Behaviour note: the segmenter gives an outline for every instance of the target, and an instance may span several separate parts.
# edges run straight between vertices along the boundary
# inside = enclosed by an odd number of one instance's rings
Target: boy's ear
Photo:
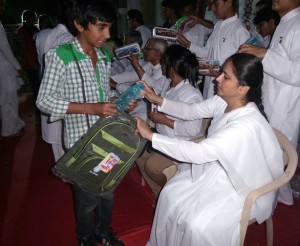
[[[73,23],[76,28],[78,31],[78,32],[82,32],[84,30],[83,26],[82,26],[75,20],[74,19]]]

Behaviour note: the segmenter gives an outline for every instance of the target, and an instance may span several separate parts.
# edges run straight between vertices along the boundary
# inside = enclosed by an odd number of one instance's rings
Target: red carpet
[[[0,173],[0,226],[1,232],[0,245],[5,246],[71,246],[76,245],[75,232],[75,221],[73,209],[72,194],[69,184],[63,182],[51,173],[51,169],[54,163],[50,146],[41,140],[39,126],[36,122],[31,95],[25,94],[20,97],[20,107],[21,115],[26,123],[25,135],[13,138],[1,138],[0,143],[0,154],[1,158]],[[146,185],[141,187],[141,177],[135,165],[129,172],[116,190],[114,212],[112,225],[117,234],[121,237],[127,246],[141,246],[145,244],[149,236],[154,209],[153,210],[154,198]],[[298,199],[293,206],[278,205],[274,217],[274,246],[300,246],[300,203]],[[251,225],[248,230],[245,245],[266,245],[264,225]]]

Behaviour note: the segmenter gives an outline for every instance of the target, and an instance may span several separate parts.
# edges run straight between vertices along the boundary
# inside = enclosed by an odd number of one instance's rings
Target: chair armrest
[[[241,216],[240,226],[241,242],[240,240],[242,246],[243,245],[249,221],[252,208],[255,201],[260,197],[270,192],[274,191],[278,189],[282,186],[290,181],[294,174],[296,170],[296,165],[289,165],[283,174],[277,179],[272,182],[265,185],[259,188],[254,190],[248,194],[245,200],[243,210]],[[297,157],[296,160],[292,160],[297,162]]]

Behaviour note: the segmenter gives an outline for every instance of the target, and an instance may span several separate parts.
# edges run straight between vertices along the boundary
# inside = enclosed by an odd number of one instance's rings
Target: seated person
[[[150,38],[147,43],[144,49],[144,59],[139,59],[137,55],[133,55],[130,59],[132,60],[130,65],[131,69],[128,69],[122,73],[111,76],[110,84],[112,88],[116,90],[120,94],[129,88],[133,84],[140,79],[143,79],[143,75],[144,75],[148,74],[147,75],[155,80],[159,79],[163,77],[160,62],[162,55],[164,51],[167,46],[167,42],[164,40],[154,38]],[[146,104],[143,100],[138,103],[138,105],[130,114],[135,116],[137,115],[143,119],[147,119],[147,109]],[[143,74],[141,77],[141,71]]]
[[[161,95],[171,100],[175,100],[189,104],[197,103],[203,100],[200,91],[194,87],[198,80],[198,62],[195,55],[183,46],[175,44],[168,47],[165,51],[162,58],[162,65],[165,82],[168,86],[166,91],[161,91]],[[155,111],[150,113],[150,118],[156,125],[156,129],[159,133],[170,137],[174,137],[184,139],[189,139],[198,136],[202,133],[201,119],[182,120],[178,117],[173,117],[166,112],[162,113]],[[162,172],[164,169],[174,165],[173,160],[160,153],[153,151],[149,152],[146,150],[141,157],[136,160],[136,162],[145,180],[157,198],[162,187],[166,182],[166,177]]]
[[[279,177],[283,172],[283,163],[282,152],[273,130],[265,117],[261,99],[261,86],[263,82],[263,67],[261,61],[253,55],[247,54],[234,54],[225,60],[222,74],[217,77],[217,95],[201,102],[190,105],[185,103],[171,100],[157,96],[149,87],[145,86],[143,93],[146,98],[159,106],[158,110],[186,120],[194,120],[213,116],[207,138],[197,143],[153,133],[146,123],[137,118],[137,128],[140,134],[148,140],[152,141],[152,147],[182,162],[178,171],[165,185],[159,197],[150,237],[147,245],[239,245],[239,227],[243,205],[249,191],[268,183]],[[277,202],[278,193],[274,192],[257,199],[250,216],[260,223],[267,219],[272,214]],[[291,190],[279,189],[279,199],[288,194],[291,199]],[[287,199],[287,203],[292,202]]]

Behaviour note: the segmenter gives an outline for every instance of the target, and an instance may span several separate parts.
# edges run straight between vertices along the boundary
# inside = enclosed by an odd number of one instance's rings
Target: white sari
[[[176,116],[180,115],[185,119],[192,119],[202,117],[214,117],[210,126],[207,139],[199,143],[178,140],[155,134],[153,138],[153,147],[187,164],[181,164],[179,170],[173,178],[168,181],[160,195],[149,241],[147,245],[168,245],[172,246],[181,245],[239,245],[239,223],[245,198],[249,191],[273,180],[283,173],[282,153],[275,135],[271,127],[258,110],[254,103],[249,103],[244,107],[232,111],[228,113],[223,113],[226,106],[225,102],[218,95],[207,100],[192,106],[186,106],[181,103],[165,100],[160,110]],[[256,202],[251,216],[256,218],[260,224],[271,215],[277,202],[277,193],[272,193],[261,198]],[[292,203],[292,197],[289,189],[288,190],[286,203]]]

